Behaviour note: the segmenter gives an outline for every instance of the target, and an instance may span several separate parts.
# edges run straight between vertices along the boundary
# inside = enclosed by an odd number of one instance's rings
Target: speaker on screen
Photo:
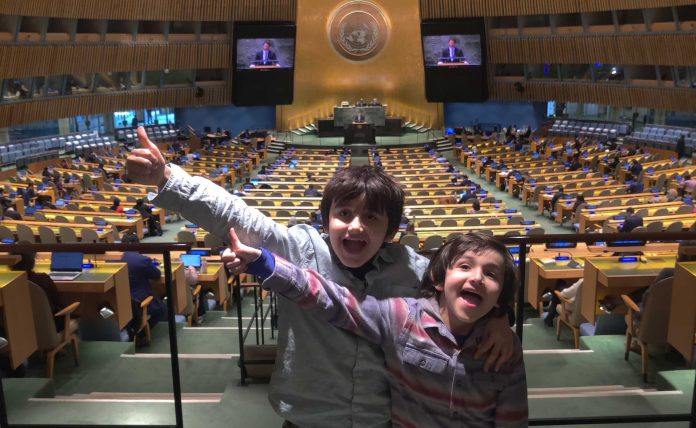
[[[426,99],[431,102],[481,102],[487,100],[488,96],[485,27],[483,18],[463,18],[454,20],[429,20],[421,23],[422,44],[425,70],[425,79]]]
[[[291,23],[254,23],[240,22],[234,24],[234,39],[232,44],[234,65],[233,104],[241,106],[292,104],[293,99],[295,43],[296,26]]]

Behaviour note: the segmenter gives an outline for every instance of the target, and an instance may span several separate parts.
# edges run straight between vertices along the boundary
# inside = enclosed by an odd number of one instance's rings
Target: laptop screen
[[[80,252],[54,252],[51,256],[51,271],[80,272],[82,271],[83,258],[84,254]]]
[[[200,268],[201,266],[201,257],[200,255],[190,254],[184,254],[180,256],[181,263],[182,262],[186,268],[187,267],[193,266],[195,268]]]
[[[211,255],[211,251],[209,250],[197,249],[193,249],[188,251],[188,254],[192,255],[205,256],[209,256]]]

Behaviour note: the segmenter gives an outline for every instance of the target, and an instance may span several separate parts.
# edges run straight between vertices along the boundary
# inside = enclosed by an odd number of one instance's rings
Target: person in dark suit
[[[254,63],[251,64],[252,67],[259,66],[279,66],[275,52],[270,50],[272,44],[270,40],[265,40],[262,47],[262,50],[256,53]]]
[[[132,299],[140,303],[148,297],[153,296],[153,299],[148,306],[148,313],[150,317],[149,323],[152,328],[158,322],[166,319],[167,310],[165,302],[157,297],[153,295],[153,289],[150,281],[161,278],[161,272],[153,263],[152,259],[137,252],[133,251],[125,251],[120,261],[127,264],[131,295]],[[122,243],[137,243],[140,241],[135,233],[126,233],[122,239]]]
[[[635,215],[635,211],[633,207],[629,207],[626,211],[627,215],[623,225],[620,230],[620,232],[629,232],[636,228],[636,227],[640,227],[644,225],[643,218],[637,215]]]
[[[440,60],[439,58],[438,64],[453,63],[466,63],[466,61],[462,50],[456,46],[457,41],[453,38],[448,39],[448,47],[442,50]]]
[[[354,122],[357,123],[365,123],[365,116],[363,111],[361,109],[356,115],[354,118]]]
[[[356,107],[362,107],[366,105],[365,100],[364,102],[363,98],[360,98],[355,104]]]
[[[380,106],[382,105],[378,99],[377,98],[373,98],[371,102],[370,101],[369,106]]]

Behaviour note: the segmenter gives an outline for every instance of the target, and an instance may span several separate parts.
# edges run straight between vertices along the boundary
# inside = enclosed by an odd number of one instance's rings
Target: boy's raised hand
[[[134,149],[126,161],[126,166],[128,177],[138,183],[150,185],[156,185],[161,187],[165,184],[169,177],[170,171],[163,156],[155,144],[149,138],[144,128],[140,125],[137,129],[138,138],[141,144],[141,148]]]
[[[230,228],[230,247],[225,249],[221,256],[221,258],[226,267],[236,275],[245,272],[249,264],[259,258],[262,254],[261,250],[246,245],[241,242],[235,232],[234,228]]]

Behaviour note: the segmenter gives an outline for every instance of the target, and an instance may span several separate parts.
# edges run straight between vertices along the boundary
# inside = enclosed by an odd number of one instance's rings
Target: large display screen
[[[485,32],[484,20],[480,18],[464,18],[455,20],[441,20],[425,21],[421,23],[422,45],[425,70],[426,99],[431,102],[482,102],[488,98],[488,89],[486,59]]]
[[[296,26],[291,23],[244,23],[234,23],[233,59],[234,57],[233,104],[241,106],[249,106],[291,104],[293,100],[295,44]]]

